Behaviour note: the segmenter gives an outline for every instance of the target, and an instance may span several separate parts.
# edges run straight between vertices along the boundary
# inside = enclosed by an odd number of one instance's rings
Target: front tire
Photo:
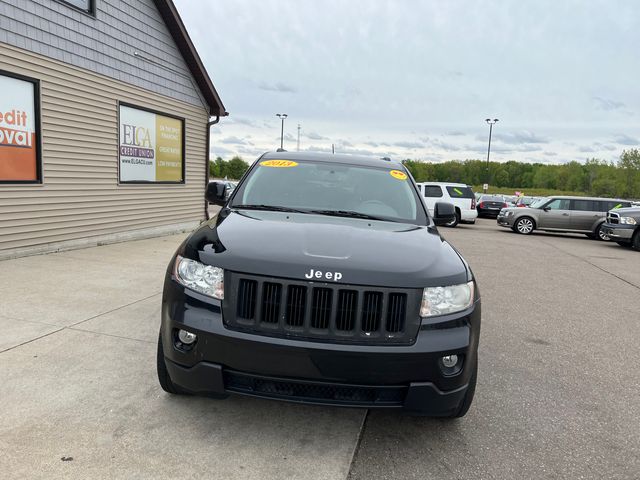
[[[635,234],[634,234],[632,239],[631,246],[634,250],[639,251],[640,251],[640,229],[636,229]]]
[[[459,224],[461,217],[460,211],[457,209],[456,208],[455,218],[453,221],[445,225],[445,226],[450,228],[454,228]]]
[[[535,228],[535,224],[533,220],[529,217],[522,217],[518,219],[514,225],[514,229],[517,233],[525,235],[531,234]]]
[[[604,233],[602,228],[604,224],[601,224],[596,228],[594,238],[601,241],[610,241],[611,239],[609,236]]]

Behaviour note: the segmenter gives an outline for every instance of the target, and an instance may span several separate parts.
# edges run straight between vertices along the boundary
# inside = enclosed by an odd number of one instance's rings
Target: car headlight
[[[174,274],[177,281],[186,287],[196,291],[220,300],[224,300],[224,271],[222,268],[205,265],[197,261],[185,258],[179,255],[177,255],[174,267]]]
[[[632,217],[620,217],[620,219],[619,223],[622,224],[634,225],[637,224],[636,220]]]
[[[514,212],[512,211],[505,211],[504,214],[504,216],[508,217],[514,215]]]
[[[420,311],[420,317],[430,317],[452,313],[464,310],[470,307],[474,300],[474,283],[472,281],[467,283],[458,285],[442,287],[428,287],[424,289]]]

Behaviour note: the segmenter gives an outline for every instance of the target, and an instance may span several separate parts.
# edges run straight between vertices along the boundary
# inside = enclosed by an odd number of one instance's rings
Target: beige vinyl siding
[[[204,218],[203,190],[205,178],[207,112],[205,108],[173,99],[97,74],[0,43],[0,69],[40,79],[41,105],[42,165],[43,185],[0,184],[0,253],[13,249],[22,249],[90,237],[96,238],[134,230],[144,235],[145,230],[174,225],[195,224]],[[120,185],[118,178],[118,101],[152,109],[185,118],[185,145],[186,157],[185,184],[171,184]]]

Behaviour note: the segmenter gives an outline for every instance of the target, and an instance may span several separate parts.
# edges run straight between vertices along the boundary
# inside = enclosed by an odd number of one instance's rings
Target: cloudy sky
[[[337,151],[437,161],[486,157],[488,130],[484,118],[498,118],[492,141],[491,159],[559,163],[590,158],[616,160],[623,149],[640,147],[640,6],[636,0],[491,1],[399,0],[392,1],[270,0],[174,0],[229,114],[213,132],[212,155],[227,158],[238,153],[248,161],[279,146],[280,122],[275,113],[286,113],[284,148],[295,151],[299,123],[301,150],[328,151],[334,143]]]

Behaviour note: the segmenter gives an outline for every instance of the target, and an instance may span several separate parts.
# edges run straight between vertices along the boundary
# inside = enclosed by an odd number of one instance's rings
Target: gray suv
[[[631,202],[625,200],[600,198],[559,196],[553,196],[539,199],[528,208],[510,208],[502,209],[497,218],[497,222],[500,226],[507,227],[520,234],[529,234],[535,229],[548,231],[577,233],[583,233],[592,239],[610,240],[602,228],[608,211],[631,206]]]

